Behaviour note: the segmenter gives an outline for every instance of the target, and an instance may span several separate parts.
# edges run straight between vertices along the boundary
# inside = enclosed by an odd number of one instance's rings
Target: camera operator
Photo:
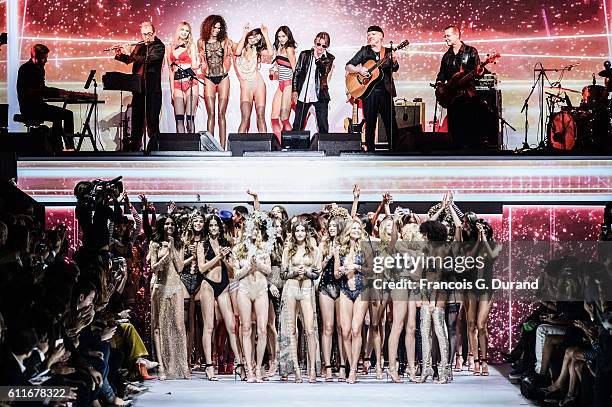
[[[83,234],[83,248],[95,250],[108,250],[111,236],[112,236],[112,224],[120,221],[123,215],[118,199],[123,191],[123,186],[120,180],[123,177],[118,177],[112,180],[108,181],[95,180],[90,182],[86,181],[79,182],[75,187],[74,193],[77,198],[77,204],[75,210],[76,216]],[[111,224],[109,227],[109,220]]]

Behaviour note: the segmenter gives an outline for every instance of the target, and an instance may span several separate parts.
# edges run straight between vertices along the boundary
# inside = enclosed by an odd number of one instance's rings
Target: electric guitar
[[[345,80],[348,93],[355,98],[365,99],[370,94],[373,88],[384,76],[383,72],[379,67],[392,56],[391,51],[378,61],[373,60],[369,60],[360,65],[368,69],[369,74],[368,76],[364,76],[358,73],[351,73],[346,75]],[[398,46],[393,48],[394,51],[399,50],[409,45],[409,41],[404,39]]]
[[[456,97],[465,92],[471,97],[475,96],[475,90],[472,84],[472,82],[476,76],[478,69],[475,69],[471,71],[465,71],[462,65],[459,72],[455,73],[447,83],[441,83],[435,86],[435,93],[438,103],[444,108],[448,108]],[[483,62],[478,67],[483,68],[488,64],[493,63],[502,56],[498,53],[491,55]]]
[[[344,118],[344,128],[347,133],[362,133],[365,127],[365,121],[363,120],[359,123],[358,116],[358,102],[353,97],[349,100],[352,104],[352,118]]]

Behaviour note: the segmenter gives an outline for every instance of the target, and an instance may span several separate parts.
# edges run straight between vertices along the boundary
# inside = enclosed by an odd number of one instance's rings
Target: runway
[[[490,377],[473,376],[471,372],[456,373],[453,382],[443,385],[431,383],[422,384],[408,383],[405,378],[403,384],[392,384],[386,377],[381,381],[376,380],[373,374],[359,376],[359,381],[353,385],[338,382],[326,383],[320,377],[317,384],[284,382],[280,382],[277,376],[271,381],[260,384],[249,384],[245,382],[235,381],[233,376],[219,376],[220,382],[209,382],[203,373],[197,372],[191,380],[152,381],[147,383],[149,390],[135,399],[135,406],[189,406],[193,405],[232,406],[247,405],[251,407],[278,405],[289,403],[293,406],[315,406],[319,407],[334,406],[373,406],[377,407],[406,405],[422,407],[457,406],[501,406],[505,407],[535,405],[521,396],[518,387],[509,382],[496,366],[489,366]]]

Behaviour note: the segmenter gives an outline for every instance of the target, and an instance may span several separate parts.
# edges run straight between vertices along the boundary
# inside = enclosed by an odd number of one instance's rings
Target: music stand
[[[108,72],[102,76],[103,86],[104,90],[120,90],[120,123],[123,123],[123,116],[122,91],[128,91],[134,93],[141,93],[141,83],[139,75],[135,74],[128,74],[120,72]],[[119,128],[119,132],[121,143],[121,149],[123,149],[123,127],[122,124]]]

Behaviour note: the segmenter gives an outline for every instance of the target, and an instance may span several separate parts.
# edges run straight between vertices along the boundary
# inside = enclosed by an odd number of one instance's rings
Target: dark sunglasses
[[[329,46],[321,43],[316,43],[316,46],[319,46],[323,48],[323,49],[327,49],[328,47]]]

